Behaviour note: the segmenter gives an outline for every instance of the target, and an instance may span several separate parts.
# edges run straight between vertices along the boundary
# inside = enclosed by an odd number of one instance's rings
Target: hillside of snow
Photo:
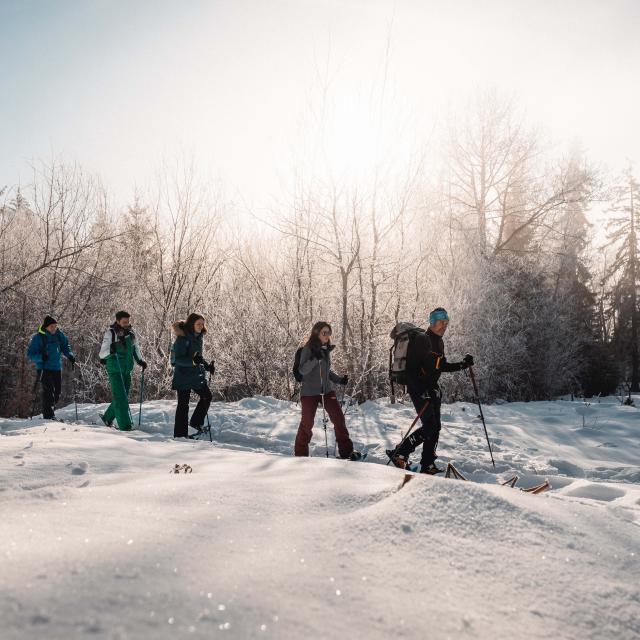
[[[406,473],[386,465],[385,448],[395,445],[414,417],[413,408],[383,401],[348,408],[347,421],[355,447],[369,454],[365,463],[335,460],[330,429],[328,460],[318,411],[311,459],[291,457],[300,407],[271,398],[259,397],[210,407],[213,441],[173,441],[174,401],[157,401],[144,404],[141,429],[126,434],[98,425],[103,405],[79,405],[77,423],[73,405],[57,412],[66,422],[0,419],[0,537],[3,543],[0,576],[0,636],[2,640],[33,638],[393,638],[639,638],[640,634],[640,472],[639,454],[640,410],[622,405],[614,398],[591,404],[565,401],[495,405],[484,408],[497,466],[493,470],[476,406],[463,403],[444,405],[439,464],[453,463],[470,481],[417,475],[401,488]],[[519,490],[549,480],[552,489],[536,496]],[[176,464],[189,464],[193,473],[170,473]],[[500,485],[517,474],[516,488]]]

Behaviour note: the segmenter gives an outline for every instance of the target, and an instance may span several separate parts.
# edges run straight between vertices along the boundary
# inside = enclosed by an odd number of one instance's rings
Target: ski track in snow
[[[107,405],[79,405],[77,425],[73,405],[57,412],[66,423],[0,419],[0,535],[3,542],[0,578],[0,639],[35,638],[345,638],[525,638],[640,638],[640,467],[638,463],[639,410],[606,398],[598,404],[565,401],[503,404],[484,407],[497,467],[493,471],[476,405],[462,403],[443,405],[439,464],[451,461],[471,482],[416,475],[400,490],[405,472],[386,466],[385,448],[395,445],[415,415],[412,407],[380,401],[349,408],[346,420],[357,449],[369,452],[365,464],[333,459],[333,433],[329,424],[330,460],[326,460],[320,410],[317,415],[311,459],[291,457],[300,407],[274,398],[256,397],[229,404],[215,403],[209,411],[214,442],[172,440],[174,401],[155,401],[144,404],[142,429],[126,433],[100,426],[98,415]],[[517,490],[548,479],[553,489],[538,496]],[[192,466],[191,474],[170,474],[176,463]],[[517,474],[516,490],[499,484]]]

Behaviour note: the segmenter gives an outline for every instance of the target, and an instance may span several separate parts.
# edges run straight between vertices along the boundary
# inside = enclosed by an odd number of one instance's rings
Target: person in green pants
[[[105,332],[99,356],[102,363],[106,366],[112,395],[112,401],[105,413],[99,416],[107,426],[111,426],[115,418],[120,430],[127,431],[131,430],[133,423],[128,398],[134,361],[144,370],[147,365],[141,355],[138,340],[131,327],[129,313],[125,311],[117,311],[115,321]]]

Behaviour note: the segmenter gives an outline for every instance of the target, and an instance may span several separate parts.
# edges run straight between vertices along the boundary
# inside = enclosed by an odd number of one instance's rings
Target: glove
[[[76,358],[72,355],[71,355],[67,357],[70,363],[71,363],[74,368],[75,366]]]
[[[211,373],[211,375],[214,375],[215,373],[215,366],[213,361],[206,365],[204,369]]]
[[[345,385],[348,383],[348,379],[349,379],[348,375],[345,375],[341,378],[340,383],[340,384]]]
[[[463,359],[463,368],[465,369],[474,365],[474,359],[472,355],[470,354],[466,354]]]
[[[112,354],[112,355],[116,353],[116,342],[111,342],[110,347],[110,354]]]
[[[147,367],[148,366],[146,362],[147,361],[142,360],[140,360],[139,362],[138,360],[138,365],[142,368],[143,372]]]
[[[194,365],[200,365],[204,364],[204,360],[202,356],[199,352],[195,352],[193,356],[192,361]]]

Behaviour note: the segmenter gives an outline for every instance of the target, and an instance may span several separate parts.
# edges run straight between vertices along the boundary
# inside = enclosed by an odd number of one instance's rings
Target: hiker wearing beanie
[[[203,356],[203,338],[207,331],[204,317],[192,312],[185,321],[174,322],[172,328],[176,338],[171,350],[171,363],[174,369],[172,388],[177,391],[178,404],[176,410],[174,426],[174,438],[189,438],[188,429],[189,425],[201,434],[210,403],[213,398],[205,377],[207,370],[212,376],[216,370],[213,361],[207,362]],[[200,397],[189,423],[189,401],[192,390]]]
[[[410,434],[393,450],[386,451],[396,467],[407,468],[409,456],[420,444],[423,444],[420,473],[433,474],[443,471],[435,465],[437,447],[441,425],[440,417],[441,395],[438,381],[442,372],[453,372],[465,369],[473,365],[473,357],[467,353],[462,362],[450,363],[445,358],[443,336],[448,327],[449,317],[445,309],[438,307],[431,312],[427,331],[420,330],[412,335],[407,348],[406,357],[406,387],[416,410],[420,416],[422,426]]]
[[[128,431],[132,430],[132,419],[128,399],[131,382],[131,376],[135,361],[144,371],[148,365],[142,358],[137,337],[130,324],[130,314],[125,311],[118,311],[115,316],[115,322],[105,331],[99,354],[100,362],[106,366],[110,386],[112,394],[112,402],[104,413],[99,416],[107,426],[111,426],[116,419],[119,430]]]
[[[47,315],[36,333],[32,336],[27,353],[28,358],[36,364],[37,378],[42,384],[42,413],[44,419],[55,419],[54,409],[61,392],[62,353],[71,363],[73,367],[75,363],[75,357],[71,350],[68,339],[62,331],[58,328],[56,319]]]
[[[301,378],[300,402],[302,411],[301,419],[295,441],[294,450],[295,456],[308,456],[315,416],[318,407],[322,406],[334,426],[336,441],[340,458],[358,460],[362,455],[355,451],[346,426],[344,414],[333,387],[333,383],[346,385],[348,376],[339,376],[331,370],[330,354],[334,347],[331,343],[331,326],[325,322],[316,322],[305,345],[299,352],[299,361],[295,367]]]

